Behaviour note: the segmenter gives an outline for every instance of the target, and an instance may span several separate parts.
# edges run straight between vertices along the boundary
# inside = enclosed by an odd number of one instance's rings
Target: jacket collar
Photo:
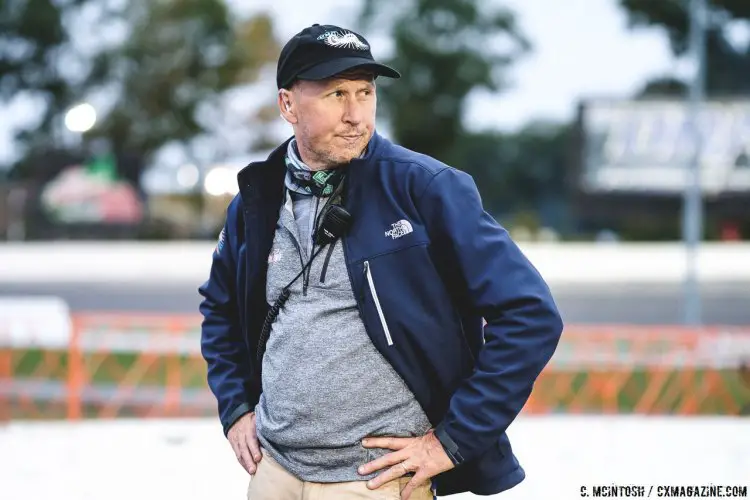
[[[284,165],[283,160],[287,148],[293,137],[290,137],[270,153],[266,160],[250,163],[237,174],[237,180],[241,192],[249,185],[254,184],[253,180],[256,180],[257,176],[268,172],[274,166],[279,167]]]

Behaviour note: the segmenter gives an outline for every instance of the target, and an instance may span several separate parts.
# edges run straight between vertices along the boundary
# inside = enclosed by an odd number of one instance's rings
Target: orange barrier
[[[570,413],[619,413],[692,415],[703,414],[748,414],[750,408],[750,328],[724,327],[688,328],[673,326],[650,327],[627,325],[578,326],[567,329],[552,361],[539,378],[525,410],[530,413],[545,413],[559,411]]]
[[[19,418],[110,418],[128,416],[216,416],[216,403],[206,384],[205,364],[200,354],[200,317],[113,313],[109,314],[75,314],[68,348],[45,348],[39,345],[2,347],[0,354],[0,419]],[[528,414],[564,413],[715,414],[736,415],[750,411],[750,328],[717,327],[693,329],[671,326],[596,325],[590,326],[575,325],[567,328],[553,359],[540,377],[524,410]]]

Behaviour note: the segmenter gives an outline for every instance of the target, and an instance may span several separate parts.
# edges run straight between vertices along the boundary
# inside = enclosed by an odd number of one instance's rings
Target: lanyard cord
[[[315,212],[313,217],[316,222],[312,226],[310,241],[311,246],[310,249],[310,257],[306,266],[307,270],[303,283],[303,295],[306,295],[309,284],[310,276],[312,268],[312,262],[313,258],[318,254],[314,253],[315,247],[315,239],[314,237],[317,231],[317,226],[319,222],[319,217],[318,213],[320,200],[320,197],[316,196]]]

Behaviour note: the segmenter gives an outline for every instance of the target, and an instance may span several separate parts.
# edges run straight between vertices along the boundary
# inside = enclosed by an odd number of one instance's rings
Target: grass
[[[624,371],[600,370],[567,372],[546,371],[540,378],[535,386],[532,398],[540,407],[559,412],[586,413],[590,412],[656,414],[735,415],[740,413],[750,405],[750,387],[745,386],[736,369],[691,368],[687,369],[673,368],[654,368]]]
[[[113,384],[118,385],[126,383],[142,386],[164,387],[173,382],[183,388],[197,389],[206,387],[205,361],[198,356],[153,354],[149,355],[130,353],[87,353],[83,355],[85,370],[85,379],[91,384]],[[36,349],[17,349],[11,351],[12,378],[38,379],[58,381],[66,380],[68,376],[69,355],[68,351],[55,351]],[[170,374],[178,374],[174,382],[169,379]]]

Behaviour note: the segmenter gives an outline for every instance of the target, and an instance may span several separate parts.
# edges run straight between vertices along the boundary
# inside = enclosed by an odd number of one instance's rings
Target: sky
[[[627,26],[625,16],[617,6],[617,0],[487,0],[506,5],[516,13],[521,29],[533,43],[533,51],[513,67],[510,73],[511,86],[499,94],[476,92],[471,96],[466,119],[467,124],[471,130],[487,129],[514,130],[533,120],[562,121],[571,118],[580,99],[588,96],[625,97],[638,90],[649,77],[680,70],[679,64],[672,58],[665,35],[657,29],[632,31]],[[313,14],[308,2],[297,0],[250,1],[246,0],[227,0],[231,7],[242,14],[262,10],[273,14],[277,35],[284,41],[304,27],[314,23],[350,26],[359,4],[352,0],[316,0]],[[19,100],[9,107],[0,108],[0,165],[17,154],[10,137],[13,128],[20,123],[34,121],[35,107],[24,100]],[[386,56],[391,48],[387,41],[379,39],[370,39],[375,58]]]

